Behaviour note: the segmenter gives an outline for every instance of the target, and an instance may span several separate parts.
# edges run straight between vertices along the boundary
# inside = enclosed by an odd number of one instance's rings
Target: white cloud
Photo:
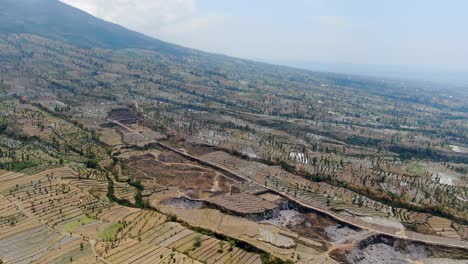
[[[441,4],[441,8],[433,9],[433,14],[427,14],[428,10],[421,11],[420,5],[408,6],[408,1],[395,1],[400,3],[394,3],[369,7],[367,3],[360,6],[351,1],[316,1],[285,1],[257,0],[253,1],[199,0],[60,0],[98,17],[159,39],[197,49],[246,58],[285,61],[326,61],[371,64],[395,64],[423,66],[432,65],[454,68],[468,67],[467,34],[467,27],[462,27],[466,19],[460,8],[455,12]],[[454,12],[453,18],[439,15]],[[400,14],[401,10],[406,10],[404,15]]]
[[[213,25],[221,23],[223,19],[221,15],[217,14],[202,14],[197,10],[195,0],[91,0],[60,0],[63,2],[83,10],[93,15],[103,19],[123,26],[136,31],[141,32],[154,37],[177,42],[186,33],[194,33],[206,29]]]
[[[194,33],[204,31],[212,28],[217,27],[225,20],[224,16],[213,14],[206,16],[196,16],[186,20],[182,20],[178,22],[166,25],[160,29],[160,33],[164,35],[176,35],[188,33]]]

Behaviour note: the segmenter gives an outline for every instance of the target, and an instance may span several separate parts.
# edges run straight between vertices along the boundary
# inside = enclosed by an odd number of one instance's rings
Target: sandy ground
[[[390,264],[411,263],[415,263],[417,260],[422,259],[427,257],[427,252],[423,246],[418,246],[410,245],[402,251],[396,250],[393,245],[389,245],[385,243],[374,243],[376,244],[371,244],[361,249],[357,248],[353,249],[347,256],[347,260],[352,263],[363,264]]]

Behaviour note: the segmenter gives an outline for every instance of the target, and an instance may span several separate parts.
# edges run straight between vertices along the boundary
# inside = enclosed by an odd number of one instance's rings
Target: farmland
[[[38,32],[18,32],[9,22],[40,27],[56,14],[45,7],[49,5],[72,15],[59,17],[75,27],[89,25],[67,20],[90,16],[54,1],[7,1],[9,5],[0,5],[0,14],[11,14],[15,20],[0,16],[0,134],[0,259],[6,263],[240,263],[250,264],[355,263],[455,263],[468,260],[468,129],[467,94],[434,84],[315,72],[266,64],[193,50],[146,38],[108,24],[101,26],[102,34],[90,35],[62,29],[62,22]],[[30,5],[48,15],[37,17],[37,12],[30,12],[30,19],[17,14],[20,2],[26,7]],[[136,39],[131,46],[123,36]],[[115,36],[110,40],[102,38],[108,34]],[[97,26],[104,22],[95,20]]]
[[[47,263],[72,260],[85,263],[87,261],[97,262],[101,259],[115,263],[126,263],[135,261],[150,262],[154,260],[160,260],[167,264],[177,260],[183,263],[213,263],[222,260],[238,263],[261,263],[260,257],[254,253],[248,253],[236,247],[226,246],[216,239],[193,231],[175,222],[170,222],[165,215],[152,211],[128,208],[98,200],[89,194],[80,182],[75,172],[67,168],[58,168],[31,175],[13,173],[5,171],[1,173],[3,184],[1,204],[2,230],[0,237],[2,259],[8,263],[34,262]],[[199,236],[201,240],[200,245],[192,246]],[[12,175],[17,180],[11,181]]]
[[[333,165],[335,169],[307,167],[315,159],[298,154],[290,155],[297,164],[293,167],[286,162],[277,164],[224,149],[216,149],[203,145],[163,141],[170,146],[154,144],[164,138],[157,133],[148,133],[151,129],[123,117],[127,121],[126,125],[102,119],[93,119],[91,126],[96,127],[96,135],[83,128],[80,122],[86,123],[88,119],[78,119],[78,124],[70,123],[69,130],[84,134],[89,133],[88,143],[77,148],[71,146],[65,141],[59,141],[51,150],[60,153],[64,152],[61,146],[69,146],[67,159],[58,159],[46,168],[34,166],[26,170],[2,171],[0,193],[20,211],[5,222],[36,221],[36,229],[30,229],[39,236],[51,238],[50,245],[26,244],[48,254],[29,256],[29,260],[65,259],[103,261],[114,263],[140,262],[149,264],[153,261],[191,263],[268,263],[267,258],[275,258],[300,263],[315,261],[330,263],[353,258],[359,242],[380,234],[417,241],[435,241],[464,247],[467,234],[466,225],[454,219],[441,217],[427,212],[416,212],[404,207],[396,207],[383,201],[377,201],[352,188],[334,185],[334,180],[341,165]],[[419,164],[410,163],[399,166],[389,166],[390,173],[416,173],[424,177],[423,168],[435,170],[441,167],[435,163]],[[71,237],[68,252],[58,254],[52,243],[61,237]],[[315,180],[316,171],[336,173],[329,182]],[[31,108],[53,120],[60,118],[38,108]],[[49,137],[42,137],[36,144],[52,145]],[[435,247],[426,253],[439,256],[442,249]],[[448,187],[444,189],[456,194],[458,186]],[[409,176],[402,175],[399,180],[409,182]],[[118,134],[122,141],[111,144]],[[132,135],[132,141],[125,141],[125,135]],[[384,187],[389,187],[391,182],[379,183]],[[11,139],[11,147],[18,147]],[[316,162],[330,162],[327,158]],[[431,181],[436,189],[437,182]],[[9,262],[10,255],[4,255]]]

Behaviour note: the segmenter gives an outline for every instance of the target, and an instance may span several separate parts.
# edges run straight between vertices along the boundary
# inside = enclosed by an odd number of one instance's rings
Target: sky
[[[193,48],[237,57],[274,62],[296,62],[300,63],[313,62],[373,65],[395,65],[407,67],[437,69],[452,71],[468,71],[468,1],[461,0],[330,0],[138,0],[60,0],[66,3],[79,8],[93,15],[159,39]]]

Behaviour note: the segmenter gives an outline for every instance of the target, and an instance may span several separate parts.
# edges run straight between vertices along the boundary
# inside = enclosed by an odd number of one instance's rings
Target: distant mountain
[[[132,48],[163,51],[175,53],[184,53],[193,52],[191,50],[153,38],[144,35],[127,29],[119,25],[104,21],[76,8],[72,7],[57,0],[0,0],[0,33],[28,33],[51,39],[66,42],[77,46],[89,48],[94,47],[111,49]]]
[[[296,68],[263,63],[200,51],[165,42],[125,28],[119,25],[105,21],[57,0],[0,0],[0,40],[5,40],[2,35],[25,33],[42,37],[48,40],[53,40],[65,43],[77,48],[98,48],[114,50],[132,49],[148,50],[157,53],[161,56],[151,59],[150,63],[154,63],[160,68],[177,68],[177,73],[167,71],[160,74],[165,77],[183,72],[208,77],[218,76],[231,78],[235,81],[250,79],[260,83],[261,78],[265,83],[278,85],[283,82],[298,82],[302,85],[289,83],[282,85],[282,89],[296,89],[306,83],[308,87],[320,85],[351,87],[380,95],[408,97],[420,95],[414,87],[427,88],[418,84],[410,84],[373,78],[328,72],[318,72],[320,68],[306,70],[300,69],[301,65],[288,64]],[[31,53],[11,54],[9,50],[0,51],[0,56],[9,60],[19,60],[32,55]],[[5,45],[13,45],[14,49],[19,48],[12,43],[5,43]],[[169,76],[180,80],[180,76]],[[238,88],[230,87],[231,91]],[[29,61],[27,65],[32,65]]]
[[[468,93],[468,72],[464,71],[430,69],[426,69],[414,67],[406,67],[395,65],[382,65],[341,63],[323,62],[315,62],[291,60],[272,61],[264,60],[265,62],[289,66],[314,71],[343,73],[363,76],[367,76],[405,81],[412,81],[423,82],[422,84],[442,87],[444,89],[459,90],[457,91]]]

